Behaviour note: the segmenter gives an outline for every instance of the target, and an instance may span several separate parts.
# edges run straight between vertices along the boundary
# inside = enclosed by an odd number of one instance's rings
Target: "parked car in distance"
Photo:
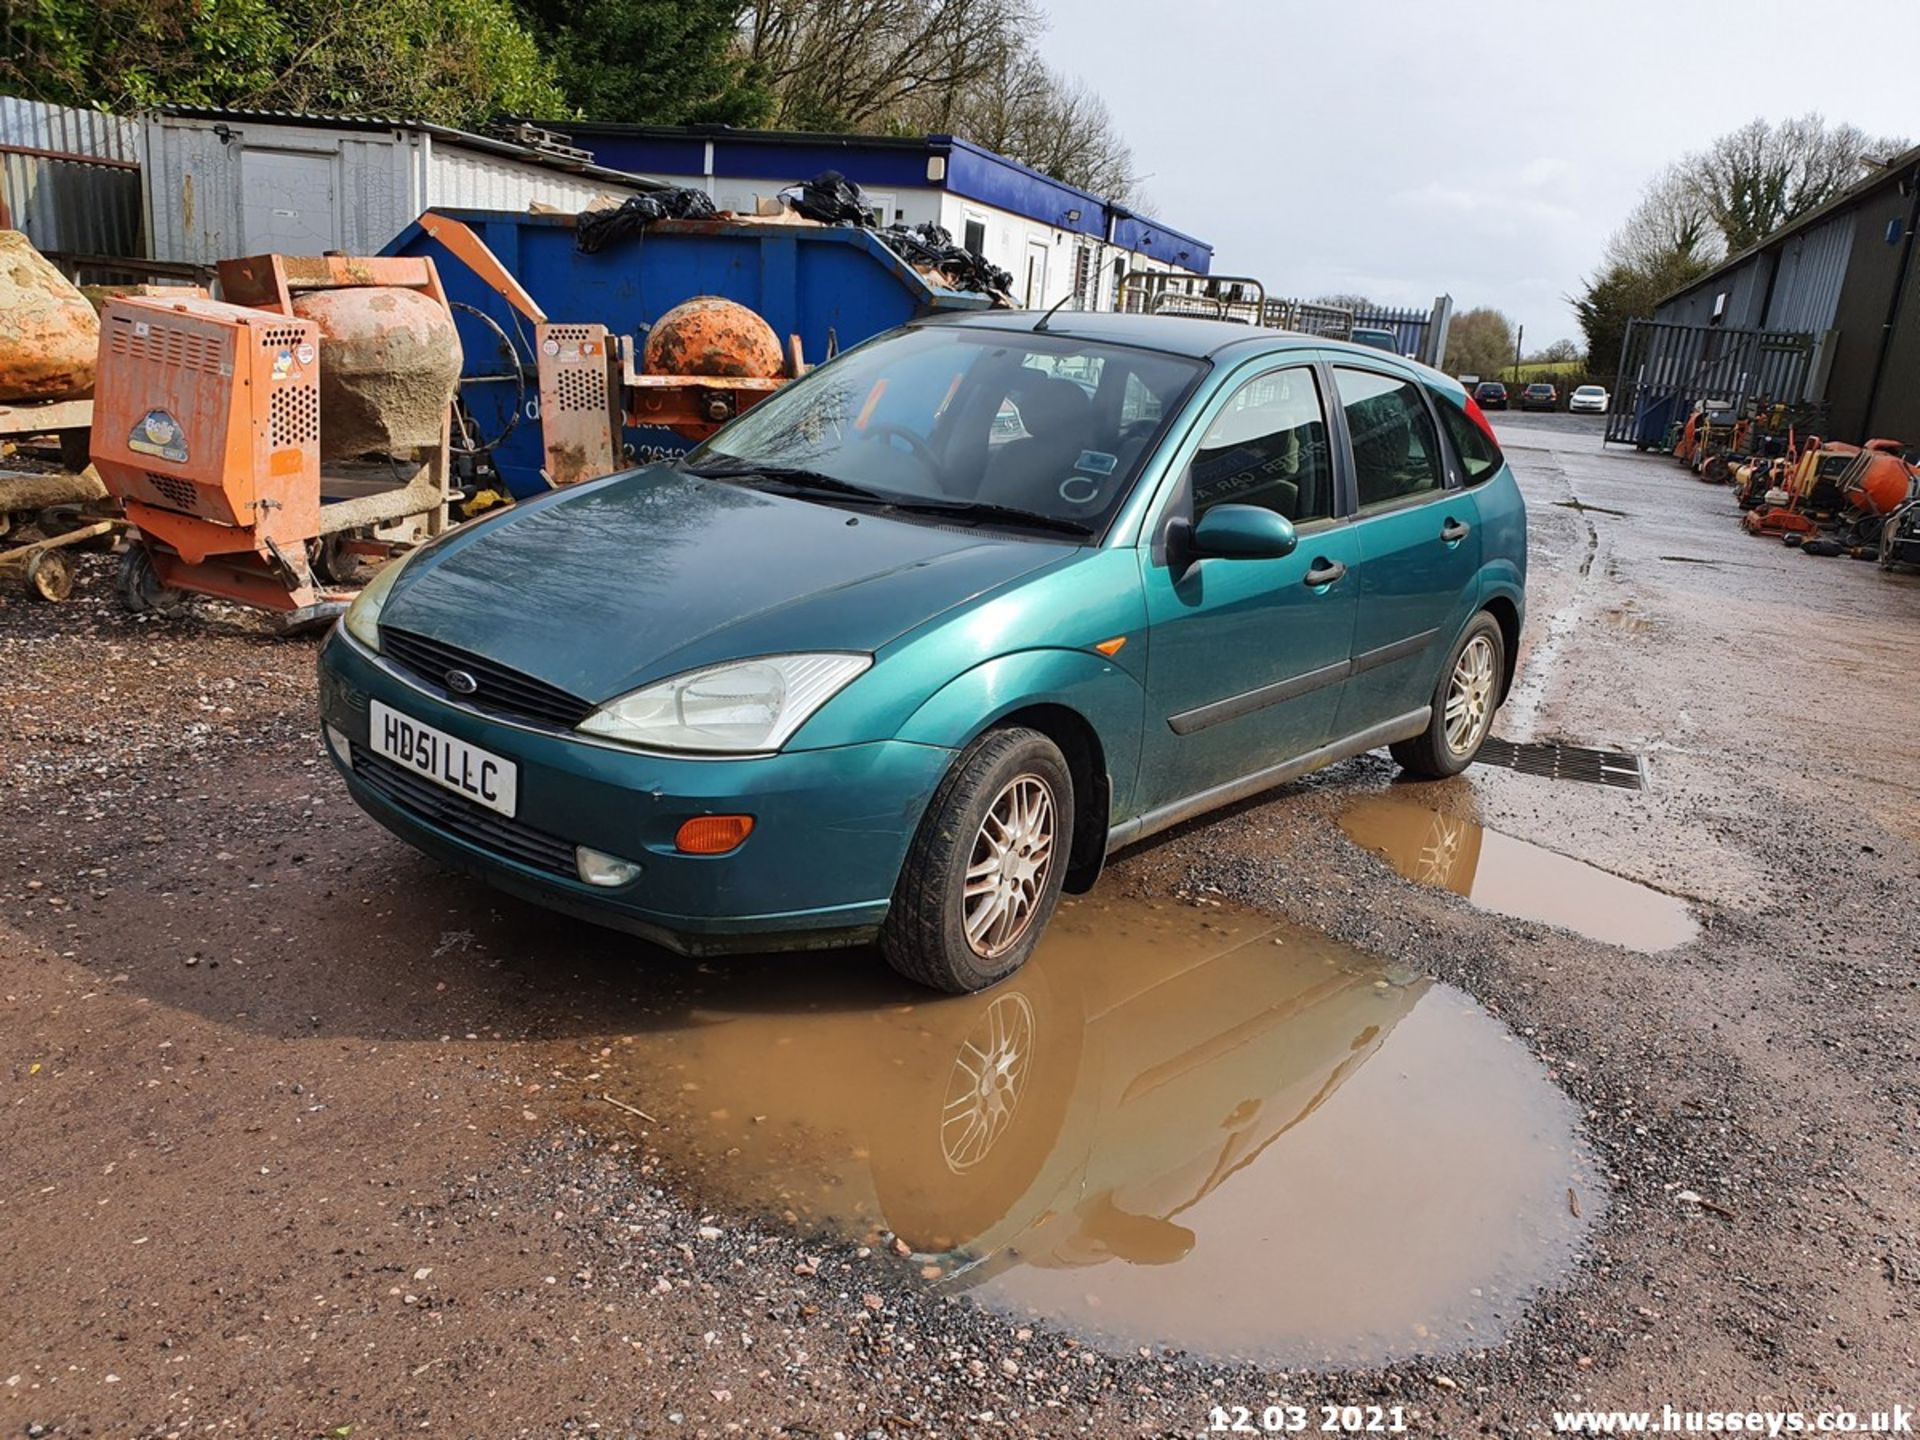
[[[1412,775],[1449,776],[1473,762],[1510,682],[1524,608],[1525,505],[1489,425],[1457,385],[1432,371],[1360,346],[1209,321],[1137,315],[989,312],[920,321],[854,348],[767,397],[685,457],[555,491],[450,532],[378,572],[322,647],[320,701],[326,747],[357,803],[406,841],[509,892],[692,954],[871,942],[907,977],[953,992],[982,989],[1014,971],[1033,950],[1064,889],[1087,890],[1118,847],[1382,744]]]
[[[1558,390],[1552,383],[1536,382],[1526,386],[1521,395],[1520,405],[1522,410],[1554,410],[1558,408]]]
[[[1352,343],[1394,354],[1400,353],[1399,335],[1391,329],[1382,327],[1354,326],[1349,337]]]
[[[1571,393],[1568,404],[1569,411],[1575,413],[1593,413],[1604,414],[1608,411],[1609,393],[1605,388],[1598,385],[1589,384],[1576,387]]]
[[[1496,381],[1482,381],[1474,389],[1473,398],[1483,410],[1490,409],[1505,410],[1509,408],[1508,392],[1504,383]]]

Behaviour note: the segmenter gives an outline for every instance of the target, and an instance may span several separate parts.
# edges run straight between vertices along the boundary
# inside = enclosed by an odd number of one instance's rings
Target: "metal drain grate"
[[[1544,777],[1641,790],[1646,789],[1646,776],[1641,756],[1551,743],[1516,743],[1488,736],[1475,762]]]

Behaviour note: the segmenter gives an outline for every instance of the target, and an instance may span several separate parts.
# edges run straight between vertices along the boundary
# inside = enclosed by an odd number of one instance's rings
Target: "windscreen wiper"
[[[818,472],[799,467],[750,461],[743,458],[710,461],[697,465],[680,467],[683,473],[702,478],[728,479],[746,482],[761,481],[788,487],[797,491],[819,493],[870,501],[879,504],[891,504],[894,497]]]
[[[891,508],[912,513],[1000,523],[1043,530],[1083,538],[1090,537],[1095,533],[1094,528],[1080,521],[987,502],[947,502],[928,500],[899,499],[891,502]]]

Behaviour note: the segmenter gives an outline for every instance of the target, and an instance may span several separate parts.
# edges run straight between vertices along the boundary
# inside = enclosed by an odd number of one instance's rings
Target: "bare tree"
[[[1811,114],[1775,125],[1758,118],[1717,140],[1704,151],[1689,157],[1680,167],[1732,253],[1749,247],[1783,224],[1814,209],[1865,176],[1871,157],[1883,158],[1905,148],[1906,141],[1869,136],[1851,124],[1828,125],[1819,114]]]
[[[1640,271],[1662,270],[1677,261],[1712,263],[1724,254],[1724,242],[1690,162],[1672,165],[1649,182],[1639,202],[1609,241],[1604,259]]]
[[[1028,38],[1040,23],[1031,0],[745,0],[740,40],[749,75],[775,96],[774,124],[791,128],[851,130],[868,133],[955,133],[1071,184],[1123,199],[1134,185],[1133,159],[1102,99],[1086,85],[1057,73],[1035,53]]]
[[[895,128],[909,105],[939,111],[941,100],[990,74],[1010,39],[1033,22],[1026,0],[750,0],[744,9],[742,45],[751,70],[770,87],[776,99],[774,124],[787,127],[879,131]]]
[[[1052,177],[1108,197],[1126,200],[1136,183],[1132,152],[1120,136],[1105,102],[1084,83],[1061,75],[1018,39],[1004,46],[992,72],[961,89],[946,108],[942,127],[1029,166]]]

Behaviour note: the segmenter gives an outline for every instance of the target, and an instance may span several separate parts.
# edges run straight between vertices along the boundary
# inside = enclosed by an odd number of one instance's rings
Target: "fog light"
[[[324,732],[327,744],[341,766],[349,770],[353,769],[350,744],[347,735],[337,727],[329,723],[324,725]]]
[[[576,865],[579,878],[587,884],[602,887],[617,887],[630,883],[641,874],[641,865],[580,845],[576,850]]]
[[[719,854],[731,851],[745,840],[754,827],[754,817],[746,815],[709,815],[689,819],[680,826],[676,835],[676,847],[684,853],[704,855]]]

